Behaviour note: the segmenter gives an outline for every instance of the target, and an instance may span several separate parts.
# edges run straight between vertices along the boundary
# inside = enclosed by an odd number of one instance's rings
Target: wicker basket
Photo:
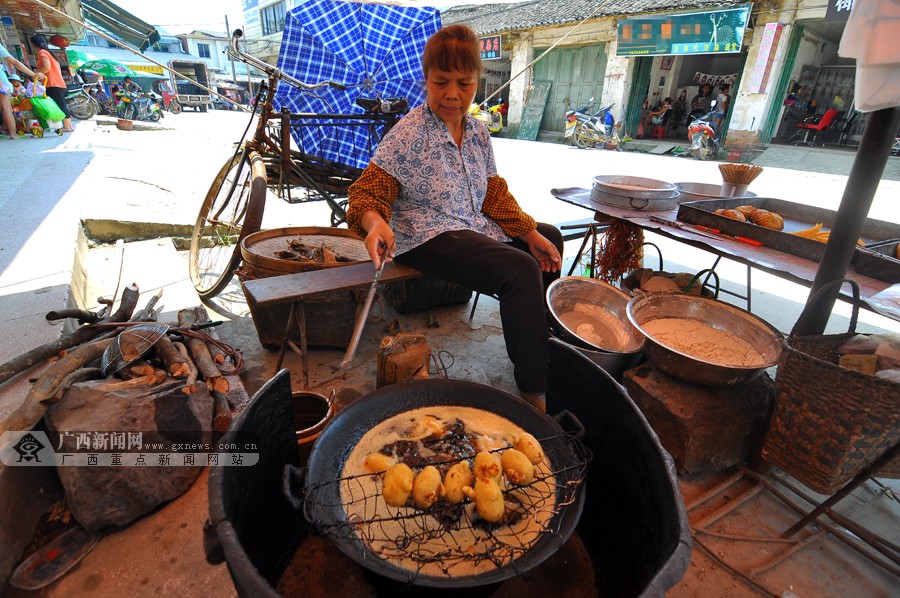
[[[838,366],[838,348],[855,334],[858,313],[859,291],[855,283],[848,281],[853,288],[854,302],[849,331],[844,334],[799,336],[794,333],[807,315],[806,310],[802,313],[790,336],[786,339],[775,377],[776,401],[772,422],[762,445],[762,456],[764,460],[782,469],[815,491],[831,495],[900,441],[900,384],[884,379]],[[876,477],[900,477],[900,459],[894,459],[877,473]],[[836,281],[822,287],[806,305],[815,305],[819,297],[841,281]]]
[[[384,286],[384,295],[385,303],[401,314],[405,314],[417,311],[441,306],[468,302],[472,295],[472,290],[442,279],[430,276],[423,276],[418,278],[391,283]]]
[[[242,242],[241,249],[244,264],[238,275],[241,280],[281,275],[291,273],[340,267],[369,259],[362,240],[354,233],[346,229],[323,227],[295,227],[260,231],[247,236]],[[337,291],[312,300],[303,302],[308,346],[346,348],[350,342],[357,314],[358,302],[356,294],[352,291]],[[277,349],[281,345],[290,312],[290,305],[260,308],[251,303],[249,307],[261,344],[268,349]],[[298,238],[308,246],[319,246],[325,244],[348,261],[329,264],[307,261],[301,262],[279,258],[275,252],[287,249],[287,241]],[[296,320],[292,318],[285,338],[295,341],[301,340]]]

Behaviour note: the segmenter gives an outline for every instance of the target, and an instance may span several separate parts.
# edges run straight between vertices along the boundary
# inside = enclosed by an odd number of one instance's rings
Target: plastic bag
[[[37,115],[49,123],[51,121],[63,121],[66,117],[65,113],[61,110],[57,103],[52,98],[44,97],[42,98],[36,97],[31,99],[32,109]]]

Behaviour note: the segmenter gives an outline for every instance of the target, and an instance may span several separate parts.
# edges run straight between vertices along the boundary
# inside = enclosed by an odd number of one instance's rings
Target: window
[[[285,20],[285,2],[281,1],[264,8],[260,11],[260,16],[262,25],[263,35],[268,35],[279,32],[284,30]]]
[[[198,49],[198,53],[201,58],[209,58],[211,57],[209,44],[203,43],[198,43],[197,45]]]

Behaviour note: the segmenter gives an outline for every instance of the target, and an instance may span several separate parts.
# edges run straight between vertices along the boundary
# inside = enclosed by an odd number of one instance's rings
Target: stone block
[[[58,403],[51,406],[45,418],[49,432],[53,435],[87,431],[89,438],[100,432],[142,432],[145,439],[151,436],[166,443],[210,444],[213,401],[204,384],[196,384],[197,391],[187,396],[181,390],[182,384],[170,378],[157,386],[132,387],[113,390],[102,389],[106,381],[92,381],[74,384]],[[96,530],[110,525],[123,526],[160,505],[181,495],[192,485],[205,462],[192,466],[181,465],[177,460],[168,466],[155,463],[144,466],[82,466],[57,468],[71,514],[85,529]],[[155,459],[155,453],[170,453],[172,449],[154,450],[145,446],[149,459]],[[96,453],[115,453],[114,448],[100,446]],[[65,436],[67,443],[75,435]],[[128,452],[134,452],[134,448],[126,447]]]
[[[748,460],[756,449],[766,426],[774,400],[774,382],[766,373],[746,384],[721,387],[707,387],[693,384],[671,377],[648,362],[624,373],[623,384],[658,436],[662,444],[671,455],[680,474],[694,474],[711,471],[717,471]]]

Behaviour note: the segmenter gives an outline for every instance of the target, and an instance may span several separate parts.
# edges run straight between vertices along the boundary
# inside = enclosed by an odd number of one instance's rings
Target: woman
[[[489,134],[485,125],[466,112],[474,99],[482,69],[478,39],[468,26],[456,24],[441,29],[427,41],[422,61],[427,101],[409,112],[382,140],[369,166],[349,191],[348,225],[365,237],[365,245],[376,267],[395,256],[397,262],[482,293],[498,296],[507,351],[513,363],[515,380],[522,396],[540,408],[545,408],[548,346],[548,333],[544,299],[545,287],[559,276],[563,243],[560,232],[551,225],[539,224],[522,211],[497,172]]]
[[[715,124],[714,128],[717,134],[720,134],[720,125],[730,105],[730,97],[729,92],[730,88],[730,84],[724,84],[720,86],[720,92],[716,99],[715,113],[713,115],[713,120]]]
[[[74,130],[72,126],[71,115],[66,103],[67,88],[61,72],[60,65],[50,52],[45,38],[38,33],[30,37],[31,44],[39,48],[37,55],[38,66],[37,70],[47,78],[46,89],[47,96],[53,99],[65,115],[62,132],[70,132]]]
[[[712,88],[708,83],[701,86],[698,94],[691,100],[691,111],[688,117],[687,124],[700,117],[705,115],[710,112],[710,104],[713,99]]]
[[[7,75],[6,66],[9,66],[10,72],[15,73],[17,69],[31,77],[36,75],[27,66],[12,56],[2,44],[0,44],[0,116],[10,139],[16,139],[16,126],[11,104],[12,84]]]

